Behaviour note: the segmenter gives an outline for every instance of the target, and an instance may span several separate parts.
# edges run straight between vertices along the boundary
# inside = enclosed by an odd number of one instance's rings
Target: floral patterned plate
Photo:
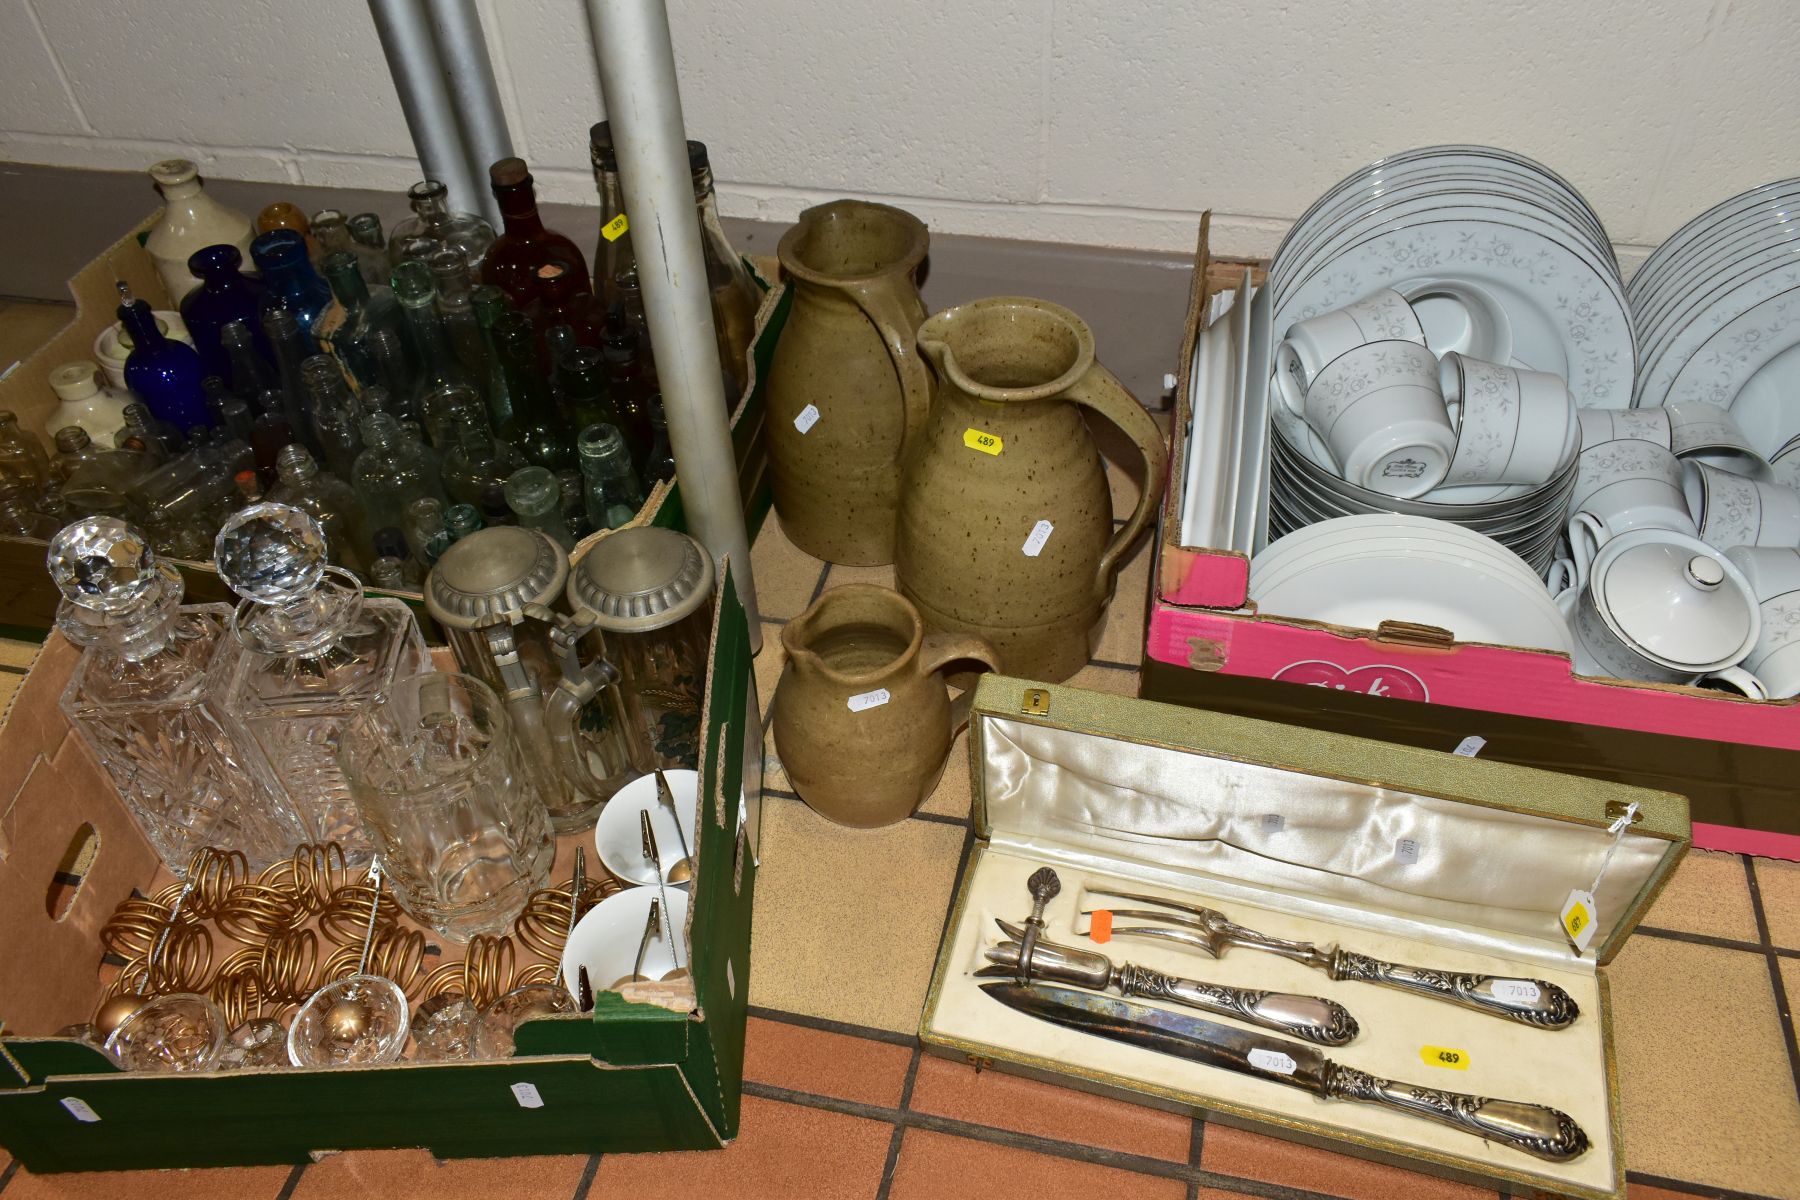
[[[1427,221],[1376,236],[1345,250],[1277,303],[1274,326],[1277,330],[1341,305],[1380,287],[1394,287],[1414,301],[1445,296],[1468,313],[1468,325],[1450,327],[1453,339],[1466,339],[1479,320],[1504,323],[1510,336],[1513,364],[1564,376],[1579,406],[1625,407],[1630,403],[1636,356],[1630,317],[1613,285],[1571,249],[1538,231],[1496,220]],[[1437,353],[1464,347],[1457,344],[1431,344]],[[1480,345],[1468,345],[1468,352],[1483,358]],[[1427,323],[1428,345],[1434,331]]]

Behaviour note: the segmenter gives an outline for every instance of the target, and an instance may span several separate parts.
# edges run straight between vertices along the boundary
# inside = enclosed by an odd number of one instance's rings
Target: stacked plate
[[[1609,240],[1596,214],[1575,189],[1554,172],[1518,154],[1480,146],[1436,146],[1387,157],[1346,177],[1321,197],[1291,229],[1272,260],[1269,278],[1276,341],[1291,324],[1344,305],[1382,287],[1393,287],[1412,301],[1434,352],[1459,351],[1481,359],[1555,373],[1566,379],[1578,406],[1628,407],[1637,360],[1632,317]]]
[[[1447,628],[1459,641],[1570,652],[1568,625],[1541,580],[1524,561],[1494,541],[1465,529],[1425,518],[1383,515],[1336,518],[1292,533],[1271,544],[1252,560],[1248,593],[1262,613],[1308,619],[1356,629],[1375,629],[1385,620]]]
[[[1688,222],[1653,253],[1633,279],[1628,294],[1642,341],[1643,358],[1634,403],[1643,407],[1695,400],[1728,409],[1758,452],[1772,458],[1800,429],[1800,178],[1763,185],[1726,201]]]

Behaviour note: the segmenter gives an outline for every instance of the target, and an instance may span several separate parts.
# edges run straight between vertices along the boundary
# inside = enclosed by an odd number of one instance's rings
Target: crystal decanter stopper
[[[62,710],[104,768],[150,843],[173,872],[183,874],[195,851],[207,845],[242,852],[255,868],[287,855],[301,827],[276,790],[268,765],[223,700],[223,674],[213,669],[237,655],[227,629],[231,611],[226,605],[183,605],[181,576],[170,566],[158,561],[147,536],[136,527],[113,517],[89,517],[67,526],[51,541],[45,562],[64,599],[58,610],[58,629],[85,650],[60,701]]]
[[[351,863],[368,859],[371,846],[335,753],[340,727],[395,679],[431,669],[415,618],[403,602],[389,598],[364,598],[360,581],[348,571],[329,564],[327,540],[317,519],[297,507],[267,502],[240,509],[222,525],[215,542],[214,563],[225,582],[243,598],[230,623],[243,652],[229,684],[229,701],[268,760],[292,807],[303,817],[309,842],[338,842]]]

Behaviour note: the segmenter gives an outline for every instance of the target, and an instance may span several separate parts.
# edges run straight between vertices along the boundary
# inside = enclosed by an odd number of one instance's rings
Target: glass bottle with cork
[[[573,242],[565,236],[545,227],[539,214],[531,175],[523,159],[511,157],[498,160],[489,169],[491,190],[499,204],[504,229],[494,243],[482,268],[482,278],[506,291],[515,306],[526,309],[537,297],[541,287],[537,274],[539,268],[555,260],[574,266],[575,284],[583,291],[591,290],[587,280],[585,260]]]

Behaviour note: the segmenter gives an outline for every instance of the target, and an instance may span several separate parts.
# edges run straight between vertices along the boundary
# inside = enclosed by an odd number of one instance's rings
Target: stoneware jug
[[[1162,490],[1168,457],[1162,434],[1147,412],[1095,357],[1093,333],[1075,313],[1047,301],[1000,296],[973,302],[932,316],[919,330],[918,347],[936,372],[938,384],[930,418],[904,469],[896,564],[899,590],[918,607],[929,628],[980,635],[1000,653],[999,669],[1008,674],[1055,682],[1069,677],[1089,660],[1122,554],[1147,526]],[[1136,508],[1117,532],[1102,462],[1081,409],[1091,409],[1122,430],[1144,459],[1144,488]]]
[[[818,813],[848,827],[876,827],[903,820],[931,793],[941,775],[955,734],[968,720],[972,688],[951,702],[941,672],[951,662],[994,665],[994,652],[982,639],[964,635],[928,634],[916,608],[894,590],[873,585],[853,584],[826,590],[806,612],[783,627],[782,640],[788,659],[778,687],[772,724],[777,752],[796,792]]]
[[[930,377],[914,346],[914,334],[926,315],[913,277],[929,245],[925,224],[907,212],[883,205],[843,199],[806,210],[777,246],[782,268],[794,289],[793,307],[773,356],[767,387],[768,443],[775,510],[789,539],[807,553],[835,564],[882,565],[893,562],[899,478],[904,454],[923,426],[929,406]]]

